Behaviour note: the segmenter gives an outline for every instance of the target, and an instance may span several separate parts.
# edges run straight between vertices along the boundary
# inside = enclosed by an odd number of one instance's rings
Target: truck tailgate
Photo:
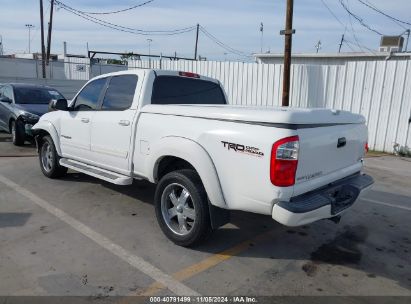
[[[299,147],[298,165],[296,175],[294,190],[294,196],[316,189],[334,181],[345,177],[361,170],[363,157],[365,152],[365,145],[367,141],[367,128],[365,124],[357,123],[352,124],[343,124],[331,126],[308,128],[302,128],[297,130],[300,148]]]

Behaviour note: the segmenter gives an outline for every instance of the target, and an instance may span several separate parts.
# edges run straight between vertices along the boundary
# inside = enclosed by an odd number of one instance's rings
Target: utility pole
[[[41,44],[42,62],[42,77],[45,78],[46,78],[45,58],[45,52],[44,37],[44,33],[43,14],[43,2],[44,1],[40,0],[40,14],[41,32]]]
[[[47,53],[46,62],[47,66],[49,64],[50,56],[51,40],[52,28],[53,18],[54,4],[54,0],[51,0],[50,12],[50,16],[48,26],[47,46]]]
[[[341,51],[342,45],[344,41],[344,34],[342,34],[341,41],[340,41],[338,53],[342,52]]]
[[[319,40],[315,46],[316,50],[316,53],[318,53],[321,48],[321,41]]]
[[[197,60],[198,45],[199,31],[199,24],[197,24],[196,29],[196,34],[195,47],[194,60]]]
[[[28,38],[29,36],[28,41],[28,53],[31,53],[31,28],[35,27],[31,24],[25,24],[25,27],[28,28],[28,34],[29,32]]]
[[[292,40],[292,35],[296,31],[292,29],[293,9],[293,0],[287,0],[286,17],[286,28],[280,32],[281,35],[285,35],[284,58],[283,84],[282,101],[282,106],[288,107],[289,105],[290,78],[291,62]]]

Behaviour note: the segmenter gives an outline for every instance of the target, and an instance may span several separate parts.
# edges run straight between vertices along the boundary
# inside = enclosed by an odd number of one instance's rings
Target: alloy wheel
[[[164,190],[162,194],[161,201],[161,211],[163,218],[169,229],[173,231],[176,234],[183,236],[189,234],[193,228],[196,223],[196,212],[194,204],[191,195],[187,189],[179,183],[174,183],[167,186]]]
[[[52,169],[53,168],[54,156],[51,145],[47,142],[44,142],[41,149],[41,159],[42,165],[44,169],[46,172],[50,172]]]

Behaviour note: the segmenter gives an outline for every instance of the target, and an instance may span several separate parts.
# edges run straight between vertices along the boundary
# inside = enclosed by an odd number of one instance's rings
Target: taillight
[[[291,137],[284,138],[274,143],[272,147],[271,157],[270,172],[270,178],[273,185],[282,187],[286,187],[291,186],[295,184],[295,177],[298,163],[299,141],[299,136],[293,136]]]
[[[179,76],[194,78],[200,78],[200,75],[195,73],[190,72],[186,72],[180,71],[179,74]]]
[[[368,142],[366,142],[365,145],[365,153],[368,153],[369,149]]]

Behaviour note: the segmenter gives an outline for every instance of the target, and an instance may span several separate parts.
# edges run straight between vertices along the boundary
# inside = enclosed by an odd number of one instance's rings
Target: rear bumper
[[[299,226],[313,222],[322,219],[330,218],[340,214],[353,205],[357,198],[371,188],[374,181],[371,176],[364,174],[358,173],[334,182],[326,186],[302,195],[293,198],[287,202],[281,201],[274,205],[272,212],[273,219],[287,226]]]

